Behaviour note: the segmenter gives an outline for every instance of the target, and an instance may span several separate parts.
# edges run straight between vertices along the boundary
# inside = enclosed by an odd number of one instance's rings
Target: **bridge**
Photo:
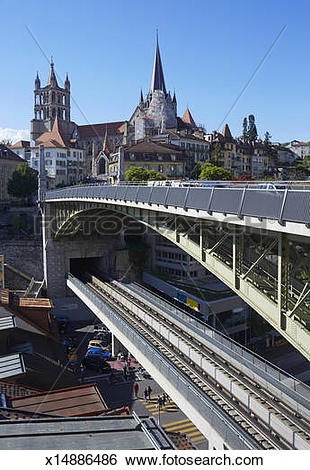
[[[109,328],[112,332],[147,370],[206,437],[210,448],[223,449],[310,449],[310,388],[294,378],[195,318],[186,313],[136,282],[123,284],[117,281],[106,282],[94,275],[85,271],[76,276],[68,274],[67,285]]]
[[[122,247],[122,237],[124,233],[143,234],[145,227],[162,235],[189,254],[215,275],[259,313],[309,360],[310,356],[310,289],[309,280],[310,238],[310,191],[306,189],[285,189],[274,191],[267,191],[256,188],[238,187],[214,187],[202,188],[190,187],[121,186],[86,186],[66,188],[48,192],[42,204],[44,229],[44,256],[45,276],[50,296],[65,295],[65,276],[70,270],[70,260],[76,258],[101,257],[106,272],[113,271],[113,250]]]

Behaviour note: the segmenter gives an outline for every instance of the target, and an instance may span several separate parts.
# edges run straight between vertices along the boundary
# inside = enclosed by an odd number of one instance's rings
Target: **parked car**
[[[90,369],[95,370],[99,372],[108,372],[112,369],[111,368],[110,364],[106,361],[106,358],[101,355],[97,354],[99,355],[86,355],[83,360],[82,364],[86,369]]]
[[[100,324],[95,324],[94,327],[94,332],[109,332],[109,329],[102,323],[98,323]]]

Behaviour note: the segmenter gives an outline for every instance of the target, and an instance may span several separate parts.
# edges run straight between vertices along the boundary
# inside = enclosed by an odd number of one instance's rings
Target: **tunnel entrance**
[[[104,257],[89,257],[85,258],[70,258],[70,273],[76,277],[82,279],[86,272],[92,273],[102,271],[104,272],[105,261]]]

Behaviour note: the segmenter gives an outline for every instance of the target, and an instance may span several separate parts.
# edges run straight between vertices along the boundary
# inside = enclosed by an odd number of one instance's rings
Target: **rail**
[[[185,211],[194,210],[196,214],[201,210],[209,213],[222,213],[226,215],[234,215],[241,219],[248,216],[260,219],[268,219],[275,220],[282,225],[286,222],[300,223],[310,227],[310,184],[308,189],[281,189],[273,191],[261,189],[254,187],[185,187],[129,186],[124,185],[113,186],[103,185],[72,187],[50,191],[46,195],[45,202],[51,202],[77,200],[90,200],[115,203],[119,201],[127,204],[130,202],[136,205],[140,203],[147,204],[151,209],[154,205],[157,211],[160,206],[176,208],[181,208]]]
[[[96,293],[75,277],[69,274],[68,279],[69,283],[85,295],[100,311],[104,311],[104,315],[114,324],[118,324],[128,339],[132,341],[144,354],[151,358],[154,365],[169,382],[173,383],[180,393],[200,412],[201,416],[209,422],[232,448],[239,449],[241,444],[243,449],[259,449],[261,448],[255,440],[248,435],[248,433],[239,428],[230,416],[225,416],[210,399],[202,394],[201,390],[189,381],[187,377],[183,374],[172,364],[148,341],[114,310],[100,295]]]

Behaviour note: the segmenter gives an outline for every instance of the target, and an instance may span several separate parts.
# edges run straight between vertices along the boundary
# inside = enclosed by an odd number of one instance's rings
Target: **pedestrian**
[[[158,394],[157,401],[157,407],[160,409],[162,406],[162,397],[159,395]]]
[[[144,398],[146,402],[148,399],[148,390],[146,387],[144,390]]]
[[[162,406],[164,407],[166,403],[166,395],[167,394],[163,393],[162,398]]]
[[[133,386],[133,387],[135,394],[135,398],[139,398],[138,397],[139,386],[138,383],[135,383]]]
[[[152,390],[150,386],[147,387],[148,395],[148,399],[151,400],[151,396]]]

